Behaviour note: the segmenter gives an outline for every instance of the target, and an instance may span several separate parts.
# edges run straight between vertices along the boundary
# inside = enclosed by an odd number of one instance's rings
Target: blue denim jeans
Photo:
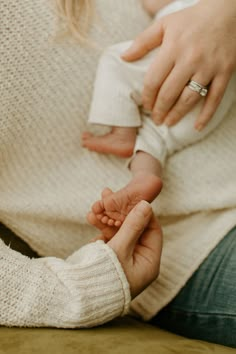
[[[236,226],[227,235],[210,254],[171,303],[162,310],[158,315],[153,318],[151,322],[159,327],[183,336],[215,343],[236,348]]]

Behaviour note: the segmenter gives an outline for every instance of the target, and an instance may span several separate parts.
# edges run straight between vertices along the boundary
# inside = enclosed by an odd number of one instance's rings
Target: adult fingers
[[[153,49],[160,45],[162,41],[163,35],[163,28],[162,23],[163,22],[159,21],[154,23],[139,35],[136,38],[129,49],[123,53],[121,57],[126,61],[133,61],[137,60],[141,58]]]
[[[203,129],[210,120],[215,112],[223,97],[229,81],[230,77],[231,76],[227,77],[227,75],[222,75],[217,77],[211,82],[210,88],[201,112],[199,117],[198,118],[195,123],[195,128],[200,131]]]
[[[148,111],[152,111],[159,91],[163,83],[168,76],[172,70],[174,66],[174,62],[172,57],[170,54],[170,50],[164,46],[160,48],[155,59],[151,64],[145,76],[144,81],[144,86],[142,94],[142,100],[143,108]]]
[[[159,91],[158,96],[154,105],[152,113],[152,117],[153,121],[157,124],[162,124],[166,116],[178,99],[187,83],[188,83],[189,79],[192,75],[192,71],[186,68],[181,65],[175,65],[173,69],[164,82],[161,87]]]
[[[112,247],[115,252],[123,258],[128,258],[132,256],[134,248],[137,242],[141,236],[144,230],[147,226],[153,214],[152,209],[149,203],[145,201],[140,201],[130,212],[127,216],[119,230],[113,238],[109,242],[109,246]]]
[[[202,97],[199,93],[192,90],[187,86],[186,86],[179,97],[179,98],[175,104],[169,112],[165,120],[165,124],[169,126],[171,126],[175,124],[181,120],[202,98]],[[211,80],[211,76],[203,75],[195,75],[192,77],[192,81],[193,80],[200,84],[204,86],[207,86]]]
[[[136,251],[140,251],[139,254],[146,252],[145,253],[145,257],[147,257],[149,261],[156,264],[156,267],[153,268],[154,271],[158,269],[160,261],[160,258],[162,250],[162,230],[160,225],[157,219],[153,215],[150,222],[148,226],[147,232],[144,232],[139,241],[139,244],[135,247]],[[142,252],[141,250],[142,247]]]

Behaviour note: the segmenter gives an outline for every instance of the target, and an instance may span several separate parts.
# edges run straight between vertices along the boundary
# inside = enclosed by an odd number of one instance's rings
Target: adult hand
[[[154,121],[158,124],[174,125],[201,99],[200,95],[186,86],[189,80],[193,80],[205,86],[209,85],[209,91],[195,125],[196,129],[201,130],[212,117],[223,96],[229,80],[236,66],[236,0],[201,0],[196,5],[166,16],[151,25],[148,29],[138,36],[129,50],[121,57],[125,60],[130,61],[139,59],[157,46],[161,45],[156,58],[149,68],[144,81],[143,104],[145,109],[152,111]]]
[[[149,203],[145,201],[140,201],[128,215],[120,228],[111,227],[100,222],[92,212],[88,214],[88,221],[101,231],[101,237],[98,239],[103,239],[115,252],[123,268],[130,286],[131,296],[133,298],[143,291],[159,274],[160,260],[162,248],[162,232],[159,224],[153,215],[152,209]]]

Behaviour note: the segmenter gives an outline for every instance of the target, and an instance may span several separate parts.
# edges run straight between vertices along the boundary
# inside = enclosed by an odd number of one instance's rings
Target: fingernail
[[[204,127],[204,124],[198,124],[198,126],[197,124],[195,128],[199,131],[202,131]]]
[[[152,118],[156,125],[161,125],[162,124],[162,120],[160,118],[156,118],[152,116]]]
[[[120,57],[122,58],[120,59],[125,59],[126,55],[127,52],[123,52],[125,53],[122,53]]]
[[[123,58],[127,56],[128,55],[132,54],[133,48],[133,46],[132,46],[129,48],[121,54],[121,58]]]
[[[165,120],[164,124],[169,127],[170,126],[172,125],[172,121],[167,119],[168,120]]]
[[[149,203],[147,201],[143,200],[137,204],[135,208],[136,210],[140,212],[145,216],[146,216],[150,213],[151,209],[151,207]]]

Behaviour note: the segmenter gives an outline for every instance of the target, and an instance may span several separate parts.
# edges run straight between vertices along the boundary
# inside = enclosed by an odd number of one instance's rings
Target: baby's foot
[[[127,186],[118,191],[114,193],[107,189],[104,190],[102,196],[102,200],[96,201],[92,207],[93,212],[101,222],[110,226],[114,226],[119,227],[122,223],[127,215],[130,211],[139,201],[144,200],[152,202],[160,192],[162,187],[162,182],[160,178],[152,174],[143,172],[136,175]]]
[[[90,211],[87,215],[87,220],[89,223],[91,225],[97,228],[100,232],[99,236],[96,237],[91,240],[91,242],[93,242],[99,240],[103,240],[104,242],[108,242],[117,232],[119,228],[120,227],[112,226],[102,223],[92,211]]]
[[[82,145],[90,150],[102,153],[113,154],[122,157],[128,157],[132,156],[136,138],[136,127],[113,127],[110,133],[100,136],[96,136],[89,132],[85,132],[82,136]]]

